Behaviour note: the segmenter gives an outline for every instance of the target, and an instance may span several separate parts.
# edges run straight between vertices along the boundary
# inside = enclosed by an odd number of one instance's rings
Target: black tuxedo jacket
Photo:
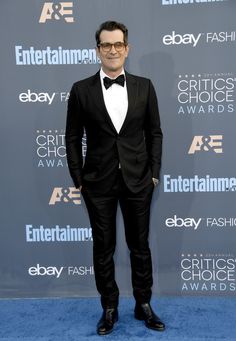
[[[142,77],[135,76],[125,72],[128,96],[128,108],[126,117],[122,127],[118,134],[105,107],[100,79],[100,75],[98,71],[94,76],[77,82],[73,85],[68,102],[68,106],[66,130],[66,140],[67,158],[69,170],[76,188],[82,185],[87,189],[96,193],[103,193],[108,192],[115,180],[120,163],[123,176],[125,183],[132,192],[137,193],[152,182],[152,177],[159,178],[159,174],[161,162],[162,142],[162,131],[161,131],[157,100],[154,88],[150,80]],[[87,150],[85,160],[83,160],[82,149],[82,138],[85,130],[87,143]]]

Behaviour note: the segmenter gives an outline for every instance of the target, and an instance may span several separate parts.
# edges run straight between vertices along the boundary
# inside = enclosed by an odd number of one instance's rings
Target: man
[[[117,206],[119,202],[124,220],[126,240],[130,253],[133,292],[136,303],[134,312],[137,319],[144,320],[147,327],[152,329],[161,331],[165,329],[165,325],[155,314],[150,305],[152,280],[152,263],[148,240],[150,207],[153,189],[158,182],[161,159],[162,134],[155,91],[150,80],[132,75],[124,70],[124,64],[129,52],[128,37],[128,30],[123,24],[111,21],[102,24],[96,33],[97,53],[101,61],[101,70],[93,76],[75,83],[71,90],[68,106],[66,133],[66,145],[69,170],[76,188],[80,188],[87,207],[93,234],[93,250],[95,277],[97,288],[101,296],[101,302],[103,309],[103,314],[97,325],[97,334],[102,335],[110,333],[113,329],[113,325],[118,319],[118,306],[119,290],[115,280],[114,262],[113,258],[116,242],[116,218]],[[82,154],[82,138],[85,130],[87,139],[87,151],[84,164]]]

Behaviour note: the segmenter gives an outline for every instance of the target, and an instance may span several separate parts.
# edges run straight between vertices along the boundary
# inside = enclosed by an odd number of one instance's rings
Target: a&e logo
[[[72,23],[74,22],[73,11],[73,3],[71,2],[60,2],[56,3],[50,2],[45,2],[40,16],[39,23],[44,23],[48,20],[63,20],[68,23]]]
[[[73,187],[65,188],[59,187],[55,187],[51,196],[49,203],[49,205],[54,205],[57,203],[69,203],[73,202],[76,205],[81,205],[81,198],[79,189],[77,189]]]
[[[194,136],[192,143],[189,149],[188,154],[195,154],[193,153],[203,151],[207,152],[209,151],[213,151],[216,153],[223,153],[222,143],[223,139],[223,135],[209,135],[208,137],[200,136]]]

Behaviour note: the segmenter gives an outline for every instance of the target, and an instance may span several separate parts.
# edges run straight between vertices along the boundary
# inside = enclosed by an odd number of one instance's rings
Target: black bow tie
[[[103,80],[105,88],[108,89],[111,85],[115,83],[120,85],[120,86],[124,87],[125,78],[123,74],[119,76],[115,79],[111,79],[107,77],[104,77]]]

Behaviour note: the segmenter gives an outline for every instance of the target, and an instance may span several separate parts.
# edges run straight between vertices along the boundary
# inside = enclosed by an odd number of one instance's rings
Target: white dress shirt
[[[106,77],[110,77],[104,73],[104,72],[101,68],[100,73],[100,77],[101,81],[104,100],[108,113],[117,132],[119,133],[125,119],[127,113],[128,107],[128,98],[126,82],[125,80],[124,88],[118,84],[112,84],[107,90],[105,87],[103,83],[103,78]],[[124,70],[120,73],[125,75]]]

